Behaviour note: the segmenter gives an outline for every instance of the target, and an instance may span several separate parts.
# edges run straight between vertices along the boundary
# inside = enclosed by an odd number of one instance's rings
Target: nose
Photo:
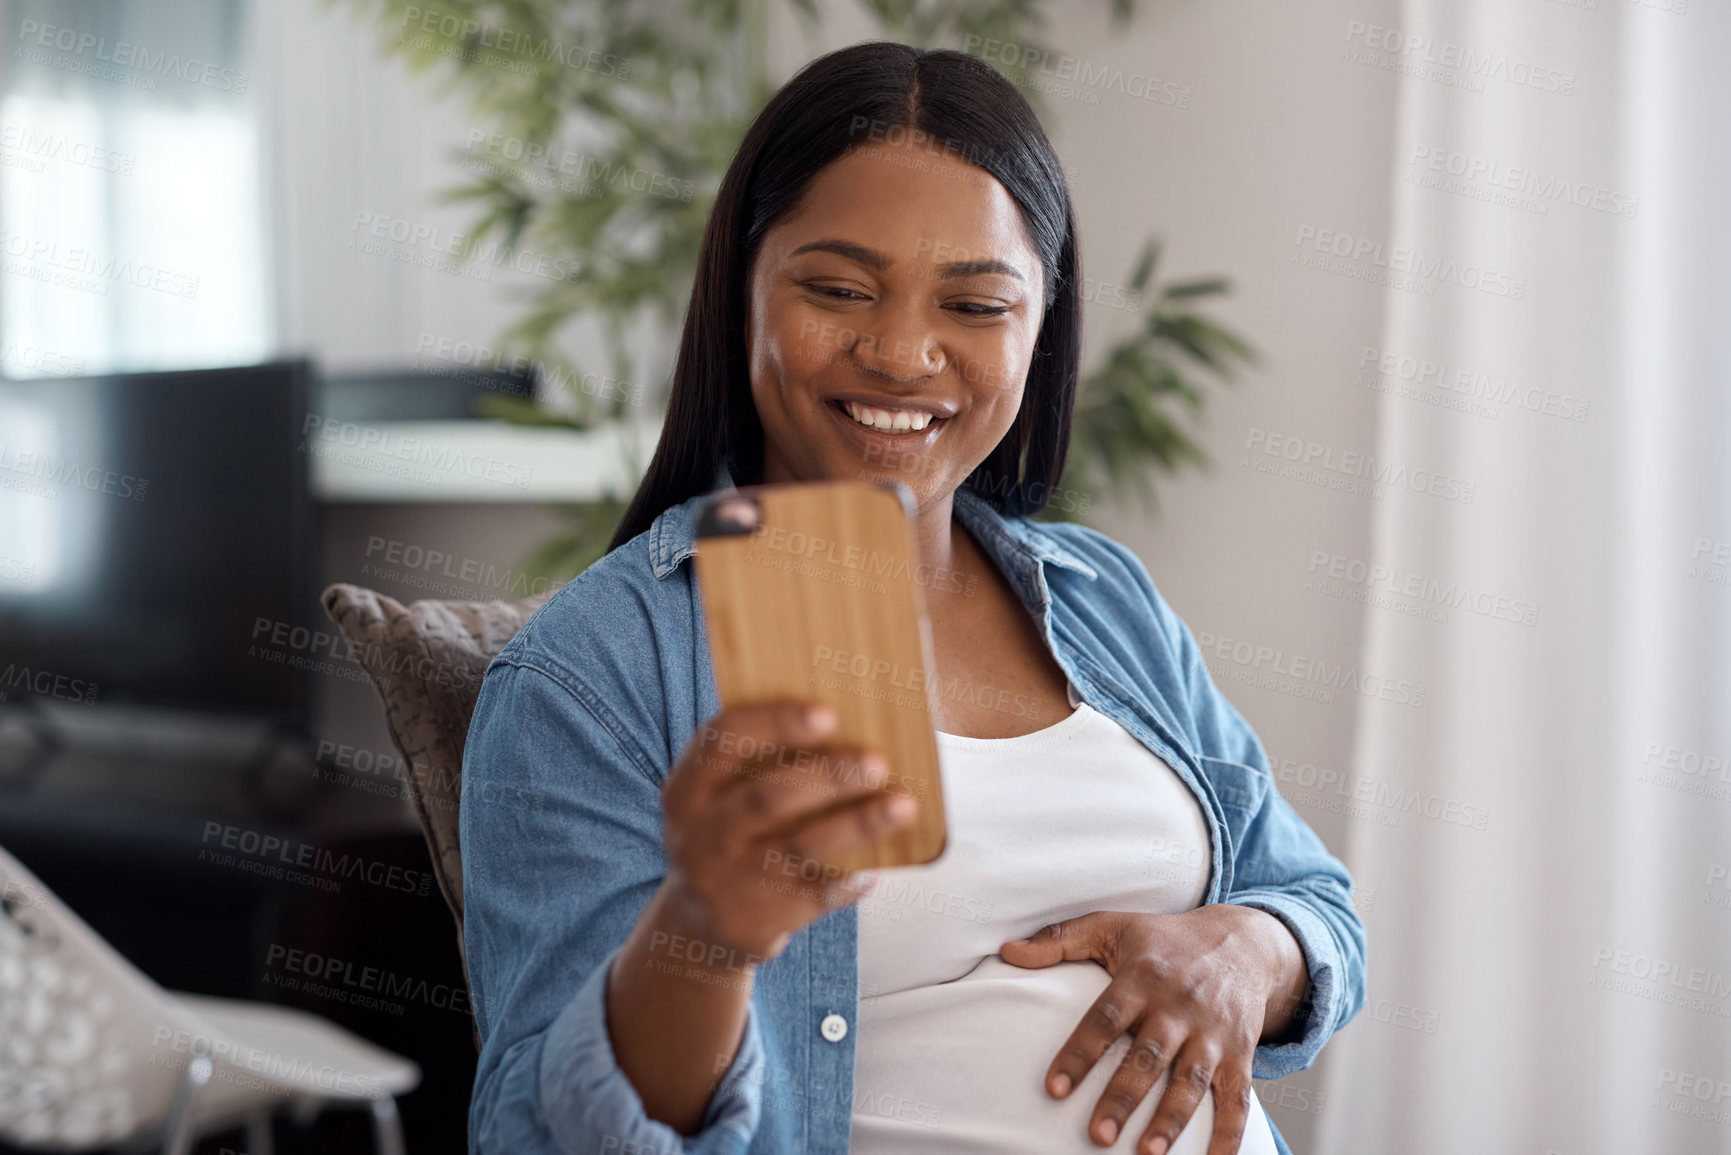
[[[910,382],[934,376],[944,371],[946,360],[941,341],[917,302],[909,301],[903,308],[879,313],[871,326],[861,333],[849,351],[856,363],[869,372],[899,381]]]

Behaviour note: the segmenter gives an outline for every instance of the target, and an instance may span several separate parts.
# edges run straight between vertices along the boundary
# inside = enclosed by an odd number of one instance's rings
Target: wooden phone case
[[[816,700],[834,708],[838,722],[828,743],[880,750],[890,764],[883,790],[912,795],[920,805],[913,823],[834,861],[843,871],[926,863],[938,857],[947,839],[935,725],[937,694],[930,678],[935,665],[912,525],[913,501],[904,487],[859,480],[746,487],[715,497],[699,513],[695,562],[719,696],[725,707],[782,699]],[[857,783],[858,767],[831,761],[818,772]]]

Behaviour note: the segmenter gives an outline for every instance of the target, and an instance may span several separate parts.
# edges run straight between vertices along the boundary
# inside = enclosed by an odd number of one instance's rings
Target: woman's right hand
[[[765,961],[779,954],[793,934],[821,916],[868,893],[873,880],[870,871],[846,875],[833,861],[911,820],[917,808],[914,798],[882,791],[889,769],[883,755],[860,747],[825,745],[837,722],[832,709],[813,702],[788,702],[722,710],[699,728],[665,782],[662,793],[669,872],[663,888],[684,921],[707,940]]]

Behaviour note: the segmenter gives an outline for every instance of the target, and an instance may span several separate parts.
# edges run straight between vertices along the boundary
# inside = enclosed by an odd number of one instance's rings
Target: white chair
[[[260,1003],[166,992],[131,965],[8,853],[0,847],[0,1140],[21,1148],[78,1151],[114,1145],[186,1155],[198,1137],[244,1125],[250,1155],[270,1155],[270,1119],[277,1110],[290,1109],[303,1124],[330,1105],[369,1108],[377,1150],[383,1155],[405,1155],[396,1098],[419,1085],[420,1067],[306,1012]]]

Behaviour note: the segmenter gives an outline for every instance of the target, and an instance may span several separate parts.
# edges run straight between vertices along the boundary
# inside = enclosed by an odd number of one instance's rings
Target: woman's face
[[[916,146],[871,143],[820,170],[796,210],[766,232],[749,278],[747,327],[751,388],[765,436],[764,482],[855,479],[898,480],[910,487],[921,510],[951,494],[1002,439],[1016,417],[1042,319],[1044,274],[1015,202],[995,178],[947,153]]]

